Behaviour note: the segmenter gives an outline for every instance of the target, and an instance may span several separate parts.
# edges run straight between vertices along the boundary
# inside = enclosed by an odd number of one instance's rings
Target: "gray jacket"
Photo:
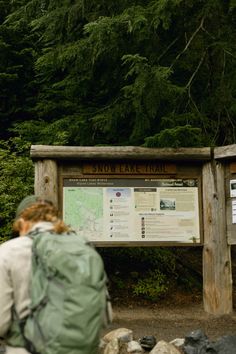
[[[12,318],[13,304],[20,319],[24,317],[29,313],[28,307],[30,302],[29,295],[29,280],[31,265],[31,250],[32,240],[28,237],[20,237],[8,241],[0,245],[0,289],[1,287],[0,296],[0,336],[4,338],[6,337],[12,322]],[[7,354],[27,354],[26,350],[22,348],[14,348],[7,347]]]
[[[24,318],[29,312],[28,308],[30,303],[29,292],[29,286],[31,266],[31,252],[32,240],[28,237],[22,236],[8,241],[0,245],[0,337],[6,338],[12,324],[12,320],[13,306],[14,306],[19,318]],[[23,348],[11,347],[7,346],[7,354],[27,354],[28,352]],[[52,229],[52,223],[38,223],[33,228],[48,229]]]

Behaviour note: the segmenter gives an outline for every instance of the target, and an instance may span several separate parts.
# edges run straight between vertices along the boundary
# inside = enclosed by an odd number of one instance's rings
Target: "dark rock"
[[[145,336],[140,339],[139,338],[139,342],[142,348],[148,351],[149,351],[155,346],[157,342],[155,337],[151,335],[146,335],[148,336]]]
[[[232,336],[228,335],[229,336],[223,336],[221,337],[216,341],[208,344],[206,351],[207,354],[235,354],[236,352],[236,336]]]
[[[208,338],[202,330],[198,329],[198,330],[193,331],[185,337],[185,341],[184,343],[183,350],[185,354],[204,354],[206,353],[206,349],[209,344],[209,342]]]

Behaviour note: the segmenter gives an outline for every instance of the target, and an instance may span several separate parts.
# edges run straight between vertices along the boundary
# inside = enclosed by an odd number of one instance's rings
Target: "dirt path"
[[[170,341],[176,338],[183,338],[192,331],[198,329],[202,329],[209,338],[210,340],[214,340],[224,335],[236,335],[236,311],[229,315],[217,317],[208,314],[203,310],[203,306],[201,303],[193,304],[195,303],[177,305],[155,305],[146,307],[136,306],[125,307],[120,305],[115,305],[113,309],[114,311],[114,322],[106,332],[108,332],[113,329],[124,327],[133,330],[135,339],[137,339],[145,335],[154,335],[159,340],[163,340]]]

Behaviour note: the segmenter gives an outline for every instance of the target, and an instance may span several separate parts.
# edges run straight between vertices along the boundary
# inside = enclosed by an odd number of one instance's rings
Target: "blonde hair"
[[[71,229],[70,227],[65,224],[63,220],[61,220],[58,216],[58,211],[52,203],[52,202],[45,200],[40,200],[22,211],[19,216],[15,221],[13,225],[13,230],[17,232],[21,231],[20,230],[21,218],[22,218],[26,221],[33,222],[31,223],[36,223],[41,221],[50,222],[53,224],[53,231],[54,231],[59,234],[70,231]]]

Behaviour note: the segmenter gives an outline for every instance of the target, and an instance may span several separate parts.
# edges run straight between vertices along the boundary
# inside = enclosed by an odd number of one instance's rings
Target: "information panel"
[[[94,242],[145,242],[152,241],[157,242],[200,243],[199,209],[198,190],[198,179],[166,179],[144,178],[66,178],[63,181],[63,218],[66,223],[70,225],[78,232],[83,234],[89,239]]]

